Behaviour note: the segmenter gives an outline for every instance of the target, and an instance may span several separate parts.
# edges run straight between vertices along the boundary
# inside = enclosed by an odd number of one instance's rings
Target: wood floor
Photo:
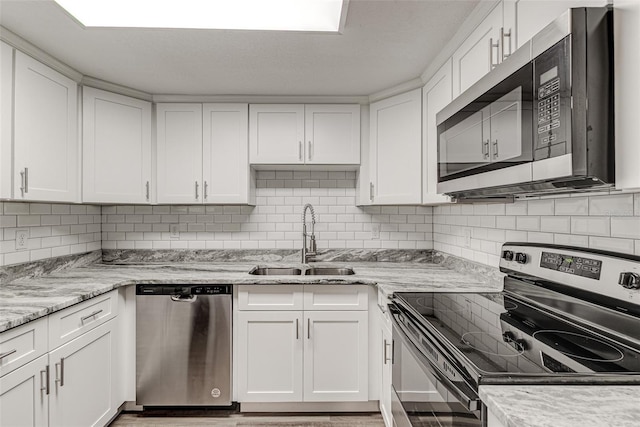
[[[157,414],[122,413],[111,423],[109,427],[186,427],[205,426],[228,427],[252,427],[265,426],[274,427],[279,426],[288,427],[385,427],[380,413],[366,414],[243,414],[238,413],[218,415],[191,414],[188,416]]]

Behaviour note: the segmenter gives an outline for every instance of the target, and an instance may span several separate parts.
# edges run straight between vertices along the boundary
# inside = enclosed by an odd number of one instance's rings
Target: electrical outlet
[[[180,236],[179,228],[179,224],[170,224],[169,229],[170,227],[170,238],[175,239],[179,238]]]
[[[18,229],[20,230],[16,230],[15,245],[15,249],[18,250],[24,250],[28,249],[28,237],[29,233],[27,229]]]
[[[380,233],[381,225],[378,223],[372,223],[371,226],[371,239],[380,239]]]
[[[469,229],[465,229],[464,232],[465,242],[464,240],[465,247],[470,247],[471,245],[471,230]]]

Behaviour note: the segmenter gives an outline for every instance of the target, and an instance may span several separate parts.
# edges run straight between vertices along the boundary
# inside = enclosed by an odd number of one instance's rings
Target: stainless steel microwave
[[[613,14],[610,7],[570,9],[437,114],[438,150],[438,191],[459,200],[481,198],[507,197],[519,194],[538,194],[577,191],[611,186],[614,182],[613,33]]]

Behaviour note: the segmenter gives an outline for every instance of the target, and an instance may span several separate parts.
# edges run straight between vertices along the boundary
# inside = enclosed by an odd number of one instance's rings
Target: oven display
[[[598,260],[555,253],[547,252],[542,252],[540,267],[558,271],[573,275],[599,280],[601,272],[602,262]]]

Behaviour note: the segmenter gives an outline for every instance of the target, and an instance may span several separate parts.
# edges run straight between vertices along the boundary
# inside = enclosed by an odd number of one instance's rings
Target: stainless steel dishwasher
[[[188,285],[176,284],[172,285],[136,285],[136,404],[146,406],[231,406],[232,370],[231,362],[232,342],[232,285]]]

